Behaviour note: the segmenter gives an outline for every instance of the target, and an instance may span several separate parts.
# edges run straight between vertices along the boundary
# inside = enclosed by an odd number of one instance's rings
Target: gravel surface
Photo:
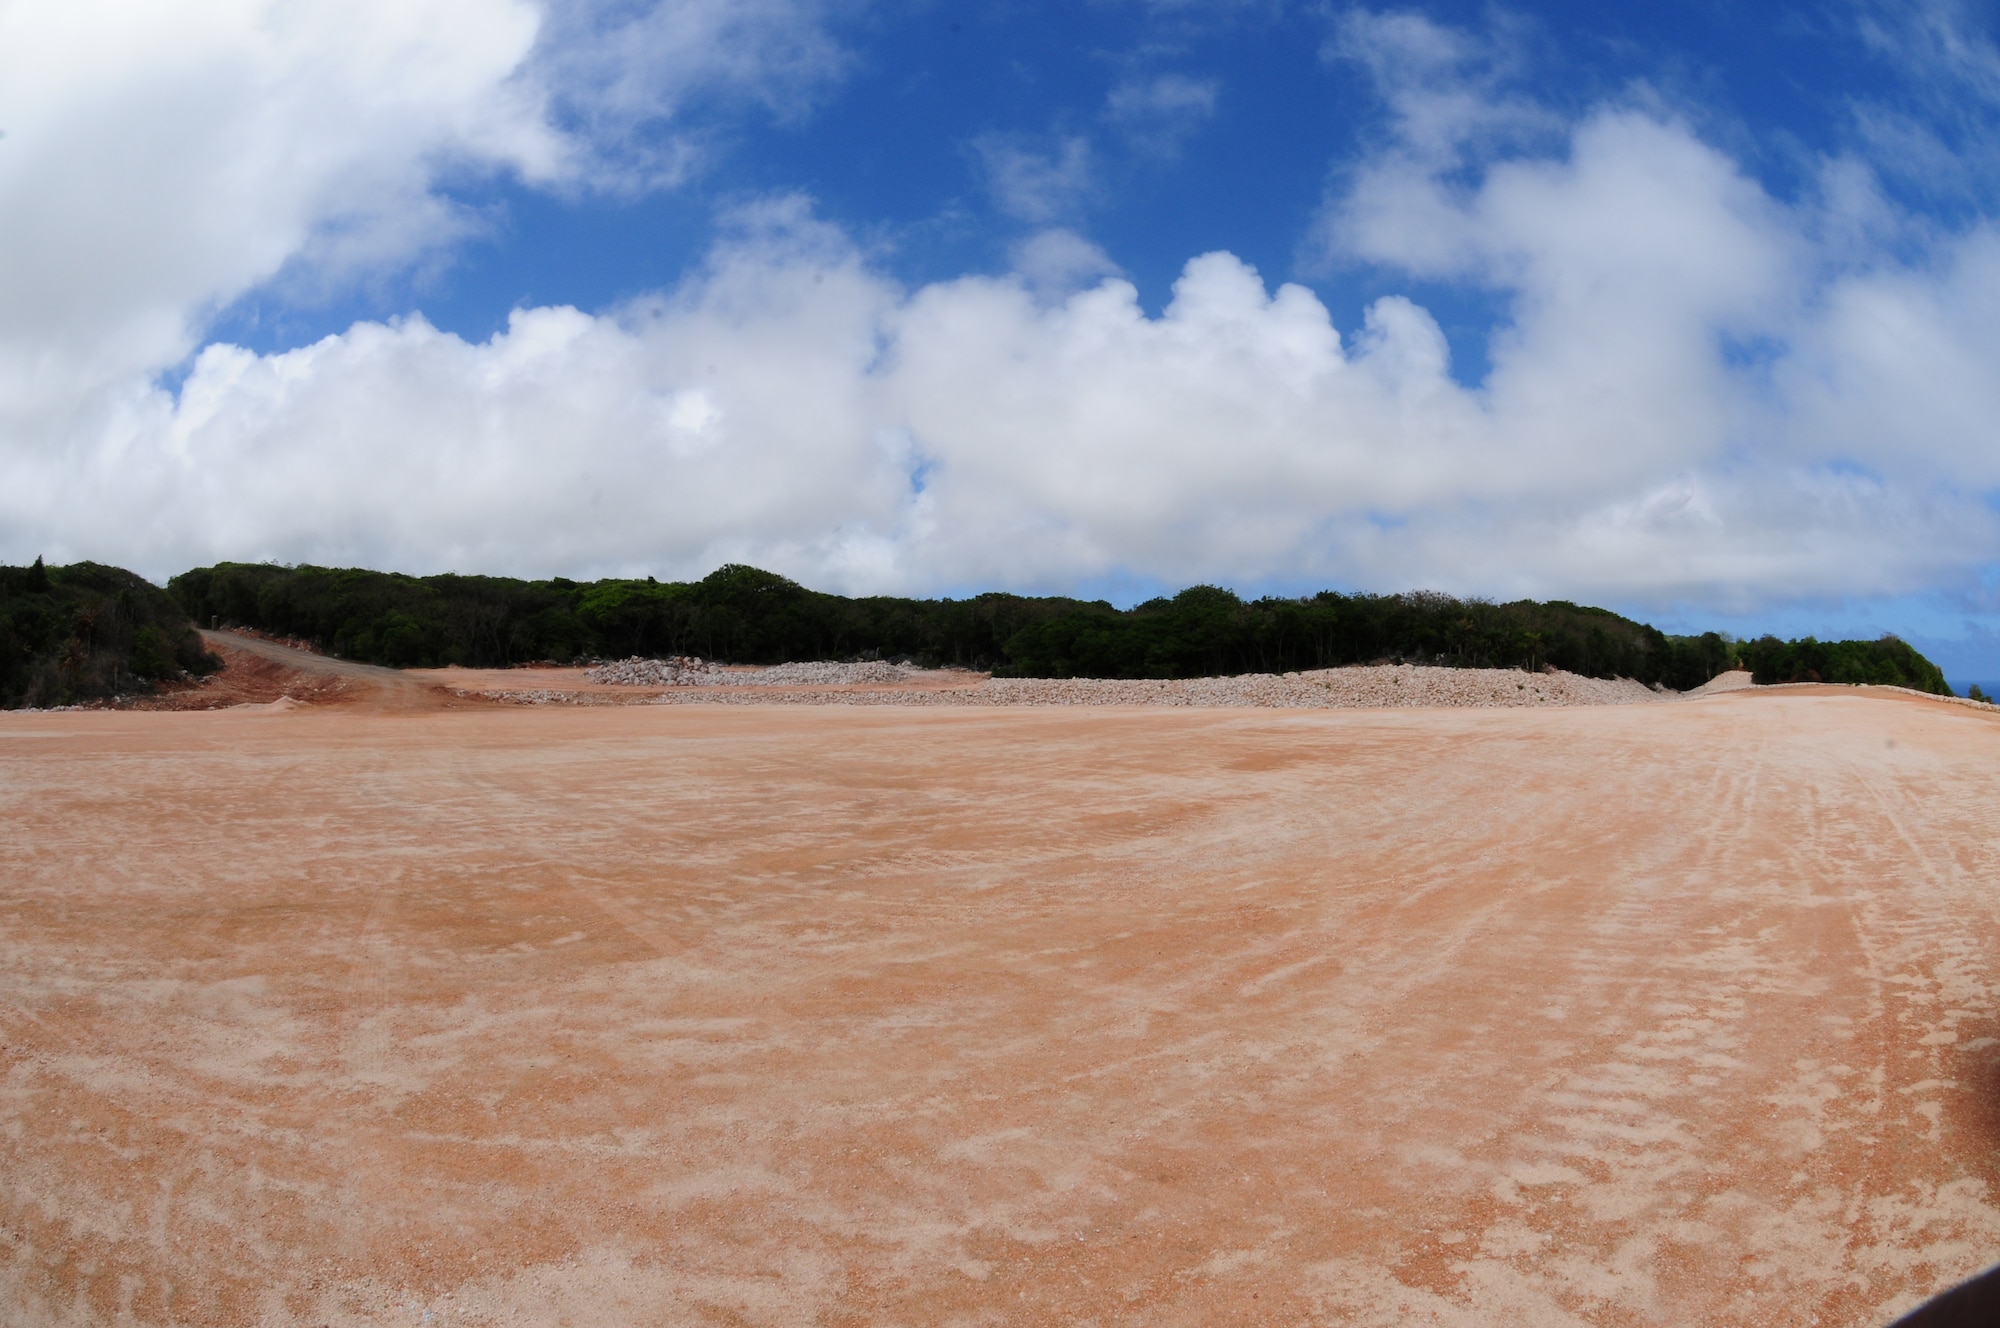
[[[695,657],[645,660],[637,657],[585,670],[585,678],[591,683],[616,685],[698,687],[735,686],[767,687],[838,686],[903,682],[921,674],[942,675],[949,671],[919,670],[880,661],[854,663],[804,662],[765,667],[725,666]]]
[[[724,674],[723,667],[694,657],[678,656],[665,659],[649,659],[635,656],[630,658],[586,669],[584,677],[590,682],[600,684],[639,686],[695,686]]]

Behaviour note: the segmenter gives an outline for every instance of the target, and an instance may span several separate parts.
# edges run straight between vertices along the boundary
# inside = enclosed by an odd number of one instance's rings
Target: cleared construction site
[[[2000,1245],[2000,767],[1993,711],[1879,689],[1787,687],[1618,704],[1260,705],[525,704],[504,695],[607,693],[581,677],[441,677],[312,664],[238,644],[205,709],[0,714],[0,1319],[19,1324],[1878,1324],[1986,1264]]]

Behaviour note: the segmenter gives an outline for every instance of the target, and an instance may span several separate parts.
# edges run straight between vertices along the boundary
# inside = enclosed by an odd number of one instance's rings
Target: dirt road
[[[1627,708],[1339,712],[655,707],[0,715],[0,1319],[10,1323],[1136,1324],[1874,1324],[2000,1255],[2000,719],[1910,698],[1790,691]]]
[[[208,647],[225,655],[240,653],[280,668],[292,678],[309,683],[337,680],[341,687],[343,701],[363,703],[385,711],[406,711],[439,708],[445,701],[444,691],[418,674],[315,653],[240,632],[202,629],[199,633]]]

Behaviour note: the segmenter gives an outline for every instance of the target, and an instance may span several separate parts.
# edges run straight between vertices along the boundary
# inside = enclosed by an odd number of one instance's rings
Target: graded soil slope
[[[122,698],[107,708],[153,711],[207,710],[285,702],[316,706],[360,706],[375,710],[402,711],[438,708],[461,708],[468,698],[442,688],[416,671],[401,671],[328,656],[255,635],[231,630],[200,630],[204,646],[224,662],[221,671],[197,681],[162,684],[150,692]]]
[[[1651,706],[1370,711],[485,706],[0,715],[0,1320],[10,1324],[1875,1324],[2000,1256],[2000,720],[1909,697],[1789,688]]]
[[[413,673],[321,655],[237,631],[201,631],[204,643],[224,657],[227,668],[238,667],[238,657],[247,657],[244,664],[261,664],[287,678],[287,695],[304,688],[310,692],[331,685],[335,695],[323,699],[366,703],[373,708],[392,711],[434,708],[444,704],[445,694]]]

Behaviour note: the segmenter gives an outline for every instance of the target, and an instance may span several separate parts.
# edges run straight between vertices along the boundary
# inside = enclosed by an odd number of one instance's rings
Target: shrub
[[[221,663],[206,651],[182,608],[159,588],[128,571],[86,562],[50,569],[39,559],[30,567],[0,567],[0,707],[65,704],[139,690],[164,679],[210,672]]]

